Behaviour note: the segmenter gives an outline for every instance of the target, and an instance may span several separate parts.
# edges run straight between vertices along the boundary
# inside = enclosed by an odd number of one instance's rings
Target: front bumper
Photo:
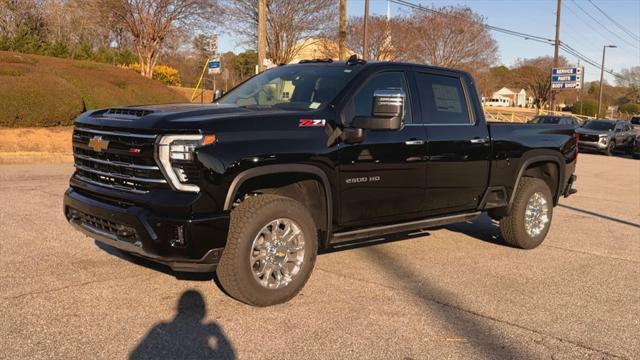
[[[603,143],[599,141],[586,141],[580,140],[578,144],[579,148],[582,149],[587,149],[601,151],[606,151],[608,147],[609,143]]]
[[[229,221],[229,214],[187,218],[155,213],[141,206],[136,205],[123,207],[93,198],[89,194],[81,193],[70,187],[64,195],[64,214],[70,224],[86,235],[98,241],[135,255],[169,266],[175,271],[196,272],[207,272],[214,271],[219,261],[227,236]]]

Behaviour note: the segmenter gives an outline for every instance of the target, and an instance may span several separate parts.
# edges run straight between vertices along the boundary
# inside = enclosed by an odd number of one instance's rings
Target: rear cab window
[[[470,106],[463,83],[461,78],[454,76],[443,75],[421,72],[416,72],[416,80],[423,123],[427,125],[471,125],[474,123],[473,118],[469,110]]]

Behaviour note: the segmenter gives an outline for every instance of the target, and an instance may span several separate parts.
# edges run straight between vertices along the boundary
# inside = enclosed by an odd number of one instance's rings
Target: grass
[[[83,111],[104,107],[164,103],[186,102],[190,99],[182,93],[153,80],[147,79],[132,71],[105,64],[0,51],[0,127],[37,127],[71,125],[74,119]]]
[[[69,162],[73,161],[71,139],[72,141],[72,127],[65,127],[33,128],[0,128],[0,164],[27,163],[54,163]]]

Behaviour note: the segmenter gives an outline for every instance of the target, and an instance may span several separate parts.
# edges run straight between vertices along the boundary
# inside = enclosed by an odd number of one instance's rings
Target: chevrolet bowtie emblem
[[[103,140],[101,136],[95,136],[89,140],[88,146],[92,149],[97,152],[99,152],[103,151],[107,149],[109,145],[109,141],[107,140]]]

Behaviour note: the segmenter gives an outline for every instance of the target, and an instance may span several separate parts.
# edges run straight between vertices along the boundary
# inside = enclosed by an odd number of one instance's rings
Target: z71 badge
[[[326,119],[300,119],[299,122],[299,127],[324,127],[326,123]]]

